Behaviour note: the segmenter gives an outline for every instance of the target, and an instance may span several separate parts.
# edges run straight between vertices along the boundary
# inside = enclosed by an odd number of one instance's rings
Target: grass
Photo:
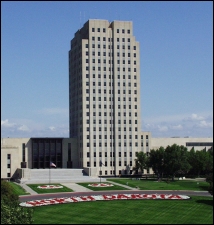
[[[9,183],[12,187],[14,191],[15,194],[20,195],[29,195],[29,193],[19,185],[14,182],[9,182]]]
[[[154,179],[142,180],[133,180],[129,178],[122,178],[120,179],[114,178],[112,179],[107,179],[107,181],[111,181],[115,182],[119,184],[127,185],[131,187],[136,187],[136,186],[141,190],[184,190],[203,191],[207,191],[209,186],[209,183],[205,181],[180,180],[170,181],[169,182],[165,181],[157,182],[158,181]]]
[[[63,188],[55,189],[41,189],[37,187],[39,186],[46,185],[48,184],[27,184],[27,186],[28,186],[33,190],[39,194],[50,193],[65,192],[73,192],[73,190],[58,183],[56,184],[50,184],[53,185],[58,185],[63,186]]]
[[[88,186],[88,184],[92,184],[96,182],[91,182],[93,183],[77,183],[77,184],[87,188],[94,191],[98,191],[111,190],[130,190],[128,189],[118,185],[116,185],[108,187],[94,187]],[[106,183],[110,184],[107,182],[100,182],[102,183]],[[96,183],[98,183],[97,181]]]
[[[85,202],[63,204],[38,207],[35,207],[33,216],[34,224],[213,224],[213,197],[207,197],[193,196],[188,200],[119,200],[107,201]]]

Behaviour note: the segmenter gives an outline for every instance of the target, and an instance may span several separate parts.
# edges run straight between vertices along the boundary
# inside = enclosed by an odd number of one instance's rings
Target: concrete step
[[[100,182],[100,179],[98,178],[89,178],[87,179],[77,178],[75,179],[49,179],[51,180],[47,179],[42,179],[26,180],[21,180],[20,183],[23,184],[21,183],[30,184],[40,184],[38,183],[42,184],[47,183],[48,185],[49,181],[51,183],[71,183],[88,182]],[[105,182],[106,180],[107,179],[103,178],[102,177],[101,182]]]

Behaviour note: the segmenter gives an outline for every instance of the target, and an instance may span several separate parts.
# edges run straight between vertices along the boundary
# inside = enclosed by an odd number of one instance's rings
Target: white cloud
[[[168,131],[168,127],[166,126],[162,126],[158,125],[158,130],[160,131],[164,131],[162,132]]]
[[[201,122],[197,125],[200,127],[205,128],[210,128],[208,127],[212,128],[213,126],[213,124],[205,121],[206,120],[201,120],[203,121],[199,121]]]
[[[4,120],[1,120],[1,126],[4,127],[13,127],[17,124],[13,123],[10,123],[8,120],[8,119]]]
[[[145,131],[150,131],[153,137],[169,137],[176,136],[183,137],[187,136],[194,137],[212,137],[213,135],[213,119],[212,112],[206,112],[202,113],[194,113],[187,115],[182,114],[167,116],[161,116],[153,118],[152,117],[148,118],[144,118],[142,122],[142,130]]]
[[[205,118],[201,116],[196,115],[198,114],[192,113],[194,114],[190,114],[192,115],[186,118],[183,119],[185,120],[202,120]]]
[[[49,129],[52,131],[56,131],[56,128],[54,126],[50,126]]]
[[[29,131],[29,128],[25,125],[21,125],[23,126],[18,127],[18,130],[23,131]]]
[[[173,130],[182,130],[183,128],[183,127],[180,123],[179,125],[171,126],[170,128]]]

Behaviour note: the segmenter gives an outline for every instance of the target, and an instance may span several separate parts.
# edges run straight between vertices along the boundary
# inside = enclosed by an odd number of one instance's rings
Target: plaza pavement
[[[94,191],[87,188],[77,184],[78,183],[72,182],[67,182],[65,183],[59,183],[62,185],[71,189],[75,192],[92,192]],[[25,191],[31,195],[37,195],[38,193],[33,190],[27,185],[24,183],[16,183],[19,185],[24,189],[27,190]],[[112,184],[124,187],[130,190],[138,190],[137,188],[133,188],[126,185],[119,184],[111,181],[107,181]],[[93,179],[90,181],[86,181],[89,182],[94,182],[98,183],[101,181],[99,180],[93,180]],[[102,177],[101,182],[106,182],[106,180],[107,179],[103,178]],[[77,182],[80,183],[82,182]]]

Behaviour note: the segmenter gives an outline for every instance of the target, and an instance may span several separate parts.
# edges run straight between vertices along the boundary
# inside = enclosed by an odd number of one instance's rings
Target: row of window
[[[94,140],[95,138],[96,140],[96,137],[101,140],[101,139],[105,138],[103,139],[107,139],[107,135],[102,135],[104,136],[101,135],[97,136],[99,135],[94,135],[92,136]],[[111,140],[114,136],[113,135],[109,135],[109,136]],[[88,138],[86,139],[90,139],[90,135],[85,136]],[[121,139],[121,135],[118,135],[118,139]],[[132,139],[132,135],[129,135],[129,139]],[[135,135],[135,139],[138,139],[138,135]],[[127,135],[124,135],[124,139],[128,138],[127,137]]]
[[[115,166],[115,162],[113,161],[114,162],[110,161],[110,166]],[[124,161],[124,166],[127,166],[127,161]],[[90,167],[90,162],[87,162],[87,167]],[[94,167],[98,166],[97,165],[96,161],[95,163],[94,161]],[[122,166],[122,164],[120,160],[119,162],[119,166]],[[130,161],[129,166],[132,166],[132,161]],[[104,165],[107,166],[108,166],[107,163],[107,162],[106,160]],[[100,172],[102,172],[101,170]]]
[[[102,28],[102,32],[105,33],[106,33],[106,28]],[[101,32],[101,28],[97,28],[96,30],[97,32]],[[95,32],[95,28],[93,26],[92,28],[92,32]],[[130,33],[130,29],[128,29],[126,30],[129,35]],[[125,29],[123,29],[121,30],[123,34],[125,33]],[[120,33],[120,29],[116,29],[118,30],[115,32]]]
[[[114,53],[109,52],[108,56],[110,57],[111,55],[113,58],[114,54]],[[122,53],[121,54],[122,57],[126,57],[126,53],[124,52]],[[101,56],[101,52],[99,50],[97,53],[97,56]],[[127,53],[127,56],[130,57],[131,57],[131,53]],[[86,56],[90,55],[89,54],[88,50],[87,52],[86,50]],[[92,55],[95,56],[95,51],[92,51]],[[136,57],[136,53],[133,53],[133,57],[137,58]],[[106,52],[103,52],[103,56],[106,56]],[[117,56],[120,57],[120,52],[119,53],[118,51]],[[75,57],[72,62],[75,62],[75,58],[76,59]]]
[[[143,135],[141,135],[141,139],[143,139]],[[146,135],[146,139],[148,139],[148,135]]]
[[[107,143],[104,143],[104,147],[108,147],[108,145],[109,144],[110,144],[110,147],[114,147],[114,143],[109,143],[107,144]],[[135,147],[138,147],[138,142],[135,142]],[[125,141],[123,146],[126,147],[127,145],[127,144]],[[90,143],[88,141],[87,146],[88,147],[90,147]],[[93,147],[97,147],[95,142],[94,144],[93,142]],[[102,147],[102,143],[99,143],[99,147]],[[131,143],[130,141],[129,146],[132,147],[132,142]],[[121,143],[118,143],[118,146],[121,147]]]
[[[115,153],[113,152],[114,153],[110,152],[110,157],[113,157],[111,156],[115,157]],[[90,157],[90,152],[87,152],[87,157]],[[102,152],[99,152],[99,157],[102,157]],[[124,157],[127,157],[127,152],[124,152]],[[104,154],[104,155],[106,158],[108,154],[107,153],[106,151]],[[129,152],[129,156],[132,157],[132,152]],[[93,156],[96,157],[96,152],[95,153],[94,151]],[[118,156],[121,157],[121,152],[120,153],[119,151]]]
[[[126,75],[121,76],[123,75],[120,76],[119,74],[117,77],[119,79],[124,79],[125,80],[126,79]],[[111,76],[113,80],[114,78],[114,76],[112,75],[113,76],[109,75],[109,79],[111,79]],[[98,78],[101,79],[101,74],[98,74]],[[137,79],[137,77],[135,74],[132,78]],[[128,75],[128,79],[131,79],[131,76],[132,75]],[[89,74],[86,74],[86,78],[89,78]],[[106,79],[106,74],[105,75],[104,73],[103,78]],[[95,74],[93,74],[93,78],[96,78]],[[73,82],[75,82],[75,79],[73,79]]]
[[[107,105],[103,105],[103,108],[101,104],[99,104],[98,107],[100,110],[102,108],[107,109]],[[123,105],[123,109],[132,109],[132,106],[130,105],[126,107],[126,105]],[[115,107],[113,105],[109,105],[109,109],[113,109]],[[86,108],[89,109],[90,107],[90,105],[88,104],[86,104]],[[117,109],[121,109],[121,105],[117,105]],[[94,104],[93,103],[93,108],[96,109],[96,105]],[[134,105],[134,109],[137,109],[137,105]]]
[[[123,64],[127,64],[125,63],[131,64],[131,60],[127,60],[127,63],[125,60],[121,60],[122,65]],[[92,63],[96,63],[101,63],[101,59],[97,59],[97,62],[96,62],[94,57],[92,60]],[[109,62],[107,63],[111,64],[112,63],[113,65],[113,60],[109,60]],[[106,64],[106,59],[103,59],[103,63]],[[86,63],[89,63],[89,59],[86,59]],[[117,60],[117,64],[120,64],[120,60]],[[134,61],[134,65],[136,65],[136,61]]]
[[[126,46],[127,46],[128,51],[129,50],[131,50],[131,46],[130,45],[121,45],[117,45],[117,49],[121,49],[119,48],[124,49],[126,49]],[[113,45],[108,45],[108,49],[113,49]],[[101,44],[97,44],[97,48],[101,48]],[[103,49],[106,49],[106,45],[104,43],[103,45]],[[92,48],[95,48],[95,44],[92,44]],[[133,46],[133,50],[136,50],[136,46]],[[86,48],[88,48],[88,44],[86,44]]]
[[[132,116],[131,112],[130,112],[126,114],[126,112],[124,112],[123,115],[124,117],[128,115],[130,118]],[[98,116],[102,116],[102,112],[98,112]],[[110,117],[113,116],[113,113],[109,112],[109,115]],[[86,116],[90,116],[89,112],[86,112]],[[93,116],[96,116],[96,112],[93,112]],[[107,116],[107,112],[104,112],[104,116]],[[118,116],[121,116],[121,112],[118,112]],[[137,112],[135,112],[135,116],[137,116]],[[76,117],[78,117],[77,114]]]
[[[131,86],[131,82],[125,83],[124,81],[123,83],[123,87],[129,86],[130,88]],[[109,83],[110,88],[112,86],[113,86],[114,83],[110,82]],[[106,86],[107,82],[103,82],[103,86]],[[101,82],[97,82],[99,87],[100,85],[101,87]],[[96,82],[91,83],[94,85],[92,86],[96,86]],[[86,82],[86,86],[89,86],[89,82]],[[137,83],[134,83],[134,87],[137,87]],[[117,85],[120,86],[120,82],[118,82]]]
[[[86,131],[90,131],[89,126],[88,128],[87,126]],[[107,131],[107,127],[104,127],[103,130],[106,131]],[[96,127],[93,127],[93,131],[96,131]],[[102,131],[102,127],[99,127],[99,131]],[[118,127],[118,131],[121,131],[121,127]],[[132,131],[132,127],[129,127],[129,131]],[[136,126],[135,129],[136,133],[138,130],[138,129]],[[124,128],[124,131],[128,130],[125,126]],[[80,128],[80,132],[82,132],[82,128]],[[110,126],[110,131],[112,131],[112,129]]]
[[[97,71],[101,71],[101,67],[98,66],[97,69]],[[93,66],[92,69],[94,72],[96,70],[95,66]],[[113,70],[111,71],[113,71],[114,68],[112,67],[113,68],[109,67],[109,71]],[[135,68],[132,69],[134,70],[132,71],[137,72],[137,69]],[[127,71],[126,70],[125,66],[123,69],[123,72]],[[103,71],[106,71],[106,67],[103,67]],[[128,68],[128,72],[131,72],[131,68]],[[86,68],[87,72],[89,69],[89,68],[87,65]],[[120,67],[119,68],[118,66],[117,71],[120,71]]]
[[[102,93],[100,88],[99,90],[98,88],[98,93],[102,94],[100,93]],[[128,94],[132,94],[130,89],[129,91],[128,89],[127,93],[128,91]],[[96,93],[96,89],[93,89],[93,93],[95,94]],[[111,91],[113,95],[113,89],[112,91],[110,90],[109,89],[109,94],[111,94]],[[119,95],[122,91],[121,89],[121,91],[119,90],[118,89],[118,93]],[[126,93],[126,90],[123,90],[123,92],[123,94],[127,94]],[[86,93],[89,93],[89,89],[86,89]],[[134,94],[137,94],[137,90],[134,90]],[[104,94],[106,94],[106,89],[103,90]]]
[[[113,38],[108,38],[109,43],[111,40],[113,43]],[[97,37],[97,41],[101,41],[101,37]],[[92,36],[92,41],[95,41],[95,36]],[[105,37],[103,37],[103,41],[106,41],[108,39]],[[127,38],[127,42],[130,42],[131,39],[129,38]],[[125,43],[125,38],[121,38],[123,43],[124,41]],[[117,42],[120,42],[120,38],[117,38]],[[86,44],[85,47],[88,48],[88,44]],[[134,50],[136,50],[136,45],[135,48]]]

